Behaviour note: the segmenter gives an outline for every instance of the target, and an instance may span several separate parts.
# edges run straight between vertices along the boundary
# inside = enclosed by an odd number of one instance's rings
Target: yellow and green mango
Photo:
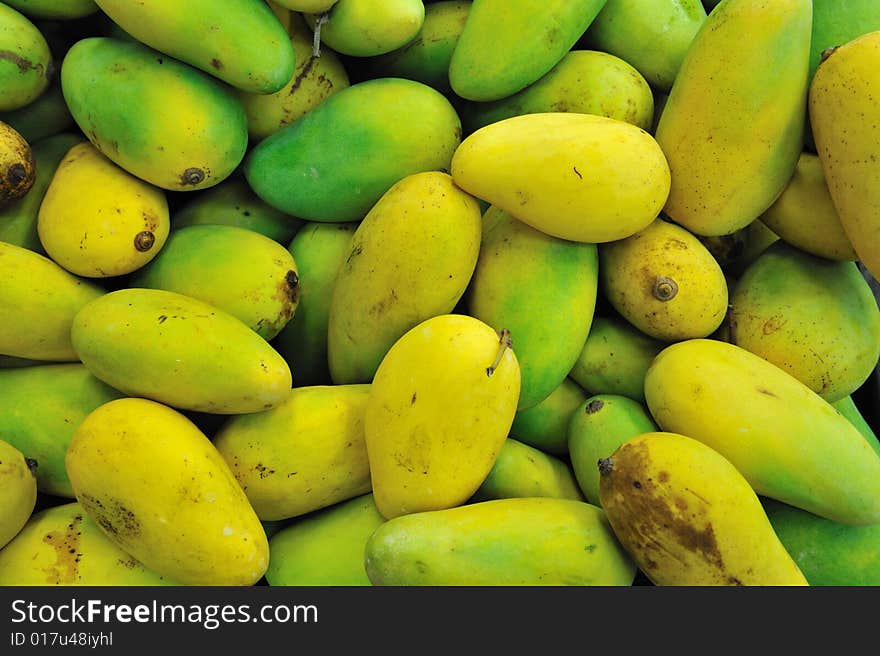
[[[517,412],[509,435],[521,442],[536,448],[546,453],[560,456],[568,454],[567,435],[568,423],[573,412],[587,398],[584,390],[569,377],[566,377],[559,386],[542,401],[531,407]]]
[[[22,13],[4,3],[0,3],[0,90],[0,111],[10,111],[25,107],[37,99],[47,88],[54,71],[55,62],[47,41],[38,27]]]
[[[387,53],[403,46],[414,39],[422,27],[425,17],[425,7],[422,0],[336,0],[324,15],[319,34],[320,40],[335,52],[352,57],[371,57]],[[315,31],[318,15],[304,14],[310,26]]]

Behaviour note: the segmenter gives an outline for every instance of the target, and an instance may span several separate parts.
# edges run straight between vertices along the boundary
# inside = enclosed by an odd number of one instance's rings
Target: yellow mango
[[[39,463],[27,458],[16,448],[0,438],[0,510],[0,550],[16,536],[31,516],[37,500],[37,485],[34,471]]]
[[[405,45],[416,37],[424,22],[425,8],[422,0],[338,0],[329,8],[326,18],[320,28],[320,40],[335,51],[342,54],[357,57],[371,57],[389,52]],[[315,30],[318,17],[312,14],[305,14],[309,25]]]

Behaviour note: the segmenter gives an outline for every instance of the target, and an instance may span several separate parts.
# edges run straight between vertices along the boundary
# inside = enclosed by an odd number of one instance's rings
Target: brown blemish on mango
[[[120,501],[112,497],[107,497],[103,500],[88,494],[81,494],[80,502],[87,513],[106,533],[124,544],[128,543],[139,535],[141,530],[140,523],[135,514]]]
[[[76,583],[78,578],[78,566],[82,554],[78,552],[81,533],[82,514],[76,514],[63,531],[52,531],[43,536],[43,542],[53,548],[55,552],[55,562],[44,569],[46,576],[46,583],[50,585],[71,585]]]

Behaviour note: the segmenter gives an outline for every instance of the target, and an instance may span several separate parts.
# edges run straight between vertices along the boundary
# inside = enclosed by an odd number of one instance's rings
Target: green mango
[[[462,32],[452,54],[449,69],[449,80],[454,93],[465,99],[475,101],[492,101],[507,97],[522,90],[550,71],[578,41],[605,4],[606,0],[474,0]]]
[[[830,404],[836,409],[862,434],[874,450],[880,457],[880,443],[877,436],[866,420],[850,394]]]
[[[531,227],[494,206],[485,212],[479,259],[467,293],[468,314],[492,326],[509,329],[521,373],[521,387],[518,410],[523,410],[536,405],[546,398],[561,384],[576,361],[589,333],[597,298],[598,278],[598,258],[596,244],[570,241],[550,236]]]
[[[364,548],[370,536],[385,520],[376,507],[371,493],[314,512],[289,524],[270,539],[270,561],[265,576],[270,586],[371,586],[364,564]]]
[[[810,79],[814,75],[819,65],[824,50],[845,44],[860,36],[869,32],[880,30],[880,5],[874,0],[847,0],[843,3],[839,0],[813,0],[813,14],[810,56]]]
[[[99,7],[94,0],[4,0],[4,3],[16,9],[22,13],[35,19],[68,20],[89,16],[99,11]]]
[[[374,586],[630,586],[634,580],[637,567],[618,542],[603,511],[594,505],[569,499],[539,498],[515,498],[480,502],[443,510],[419,512],[396,517],[384,523],[372,534],[365,547],[365,565],[367,574]]]
[[[852,526],[841,524],[769,498],[761,498],[762,504],[773,529],[808,581],[811,586],[880,586],[880,523],[862,526]]]
[[[212,187],[227,178],[242,161],[248,144],[247,119],[241,103],[228,86],[198,70],[136,42],[103,37],[79,39],[68,51],[62,63],[61,78],[62,90],[72,116],[82,131],[102,153],[131,174],[161,188],[174,191],[191,191]]]
[[[261,234],[240,227],[221,225],[202,225],[180,228],[171,233],[159,253],[146,265],[133,273],[129,279],[129,286],[172,291],[199,299],[235,316],[267,341],[275,337],[296,313],[299,299],[299,279],[297,266],[292,255],[284,246]]]
[[[858,389],[873,371],[880,355],[880,311],[869,285],[854,262],[825,260],[778,241],[768,248],[748,267],[738,281],[731,297],[729,316],[730,342],[760,356],[792,375],[829,402],[837,401]]]
[[[207,303],[178,293],[163,290],[124,288],[105,295],[84,307],[76,314],[70,332],[73,347],[83,363],[99,379],[130,396],[151,399],[178,409],[221,414],[238,414],[256,412],[277,406],[286,399],[292,384],[290,370],[283,358],[262,338],[238,319]]]
[[[654,88],[662,92],[669,92],[684,58],[695,36],[707,18],[707,13],[700,0],[608,0],[586,32],[585,41],[591,47],[620,57],[636,68]]]
[[[21,13],[3,3],[0,3],[0,90],[0,111],[9,111],[27,106],[41,95],[46,89],[54,72],[54,61],[48,43],[36,25]]]
[[[502,446],[488,475],[469,501],[473,502],[520,497],[546,497],[585,500],[571,469],[566,462],[512,438],[508,437]]]
[[[589,502],[600,505],[598,463],[600,459],[608,458],[626,441],[641,434],[658,431],[658,427],[643,404],[630,398],[611,394],[598,394],[587,399],[571,416],[568,428],[568,446],[572,467],[580,488]]]
[[[574,50],[566,54],[556,66],[532,85],[506,98],[492,102],[464,102],[459,110],[466,134],[497,121],[524,114],[551,112],[572,112],[599,115],[630,123],[648,131],[653,120],[654,102],[651,88],[639,72],[624,60],[605,52]]]
[[[70,148],[84,140],[79,134],[61,133],[37,142],[31,146],[36,165],[36,178],[31,188],[25,196],[0,207],[0,241],[13,244],[40,254],[45,254],[37,229],[39,209],[56,169]]]
[[[568,454],[567,434],[570,417],[577,407],[581,405],[587,396],[583,389],[567,376],[562,382],[549,396],[539,403],[527,409],[517,412],[510,430],[510,436],[524,443],[550,454],[563,455]]]
[[[410,174],[434,170],[449,170],[452,156],[461,139],[461,124],[455,109],[440,92],[419,82],[398,78],[379,78],[361,82],[339,91],[299,119],[257,144],[245,159],[244,172],[248,182],[259,197],[279,210],[310,221],[337,222],[359,221],[392,185]]]
[[[327,353],[328,330],[331,300],[337,275],[350,251],[350,244],[358,224],[352,222],[331,224],[317,223],[308,223],[300,229],[289,245],[289,250],[297,264],[300,282],[300,298],[296,313],[275,339],[273,344],[296,373],[295,387],[332,384]]]
[[[86,415],[105,402],[122,397],[122,393],[112,388],[96,378],[80,363],[43,365],[0,370],[0,434],[3,439],[38,462],[36,475],[38,490],[46,494],[74,499],[74,494],[64,466],[66,451],[74,432]]]
[[[125,0],[95,0],[105,14],[137,40],[158,51],[201,70],[241,90],[259,93],[275,93],[291,80],[294,71],[295,54],[287,32],[264,0],[226,0],[221,3],[210,0],[189,0],[185,3],[173,0],[152,0],[148,3]]]
[[[319,35],[321,41],[338,53],[354,57],[370,57],[386,53],[401,47],[415,38],[424,23],[425,7],[422,0],[336,0],[326,13]],[[317,14],[306,14],[305,18],[312,29],[316,29]]]
[[[68,109],[59,83],[53,83],[39,96],[33,101],[18,109],[6,112],[0,112],[0,121],[5,122],[18,132],[32,147],[39,141],[62,132],[74,126],[74,121]]]
[[[268,205],[255,195],[245,179],[238,175],[225,180],[214,187],[192,196],[183,204],[173,211],[171,218],[171,230],[192,225],[230,225],[258,232],[286,246],[304,222],[300,219],[285,214]]]

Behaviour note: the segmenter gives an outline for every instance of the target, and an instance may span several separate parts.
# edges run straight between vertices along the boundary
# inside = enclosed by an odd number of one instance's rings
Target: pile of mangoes
[[[880,310],[871,286],[880,272],[880,4],[872,0],[302,0],[1,0],[0,5],[0,585],[484,585],[880,585],[880,450],[866,393],[880,355]]]

